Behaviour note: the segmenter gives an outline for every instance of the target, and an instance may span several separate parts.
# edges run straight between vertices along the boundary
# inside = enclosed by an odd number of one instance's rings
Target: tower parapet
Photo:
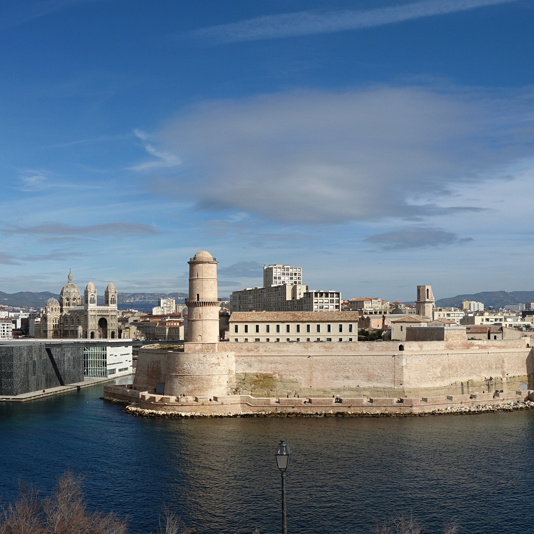
[[[219,311],[220,305],[218,300],[217,279],[217,262],[208,251],[199,251],[189,262],[189,297],[186,303],[188,310],[188,326],[187,339],[188,343],[217,344],[219,340]]]

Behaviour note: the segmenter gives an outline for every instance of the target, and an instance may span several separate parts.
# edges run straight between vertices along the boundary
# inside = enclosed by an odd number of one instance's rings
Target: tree
[[[81,487],[83,477],[74,475],[71,471],[67,471],[58,481],[57,486],[52,496],[44,497],[37,490],[23,483],[19,484],[19,492],[14,502],[0,506],[0,534],[128,534],[128,524],[126,519],[121,519],[114,513],[106,514],[88,511]],[[158,534],[192,534],[193,530],[187,528],[176,514],[165,507],[164,515],[159,524]]]

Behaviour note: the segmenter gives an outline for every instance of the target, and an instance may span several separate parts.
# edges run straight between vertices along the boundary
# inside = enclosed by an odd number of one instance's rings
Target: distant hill
[[[29,291],[25,292],[19,292],[12,294],[5,293],[0,291],[0,304],[9,306],[32,307],[43,307],[48,299],[52,297],[59,298],[59,295],[48,292],[42,292],[38,293]]]
[[[181,292],[171,293],[122,293],[118,292],[118,305],[119,309],[126,309],[133,308],[142,311],[147,311],[158,305],[159,298],[174,298],[177,304],[183,304],[187,295]],[[33,292],[29,291],[10,294],[0,291],[0,304],[11,306],[40,308],[44,307],[47,300],[52,297],[59,299],[59,295],[49,292]],[[98,305],[104,305],[104,296],[102,295],[98,296]]]
[[[501,308],[507,305],[521,304],[527,302],[534,302],[534,291],[516,291],[512,292],[500,291],[491,291],[489,292],[482,292],[474,294],[464,294],[449,298],[440,299],[436,301],[436,306],[443,307],[451,307],[449,306],[461,307],[462,300],[470,300],[484,303],[485,307]]]

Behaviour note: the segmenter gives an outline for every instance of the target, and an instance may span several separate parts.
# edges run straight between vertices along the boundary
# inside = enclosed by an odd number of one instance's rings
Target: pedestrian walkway
[[[116,377],[104,377],[102,378],[87,378],[82,382],[70,384],[63,386],[59,386],[43,390],[30,392],[14,396],[0,395],[0,402],[26,402],[36,400],[55,395],[77,391],[86,388],[91,387],[116,380]]]

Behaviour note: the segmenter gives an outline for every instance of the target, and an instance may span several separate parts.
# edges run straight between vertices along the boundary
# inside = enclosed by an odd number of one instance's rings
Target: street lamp
[[[287,534],[286,506],[285,491],[285,478],[286,472],[289,462],[291,451],[288,444],[285,440],[281,440],[277,447],[277,451],[275,455],[276,460],[278,468],[281,473],[282,495],[282,534]]]

